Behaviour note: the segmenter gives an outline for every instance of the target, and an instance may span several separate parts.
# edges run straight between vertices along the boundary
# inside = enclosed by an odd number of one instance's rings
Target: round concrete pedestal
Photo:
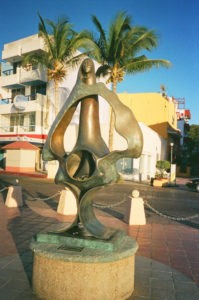
[[[138,247],[135,240],[126,235],[114,251],[106,251],[87,248],[83,248],[78,250],[70,249],[66,249],[62,246],[58,245],[40,243],[33,241],[31,243],[31,248],[34,252],[33,279],[33,291],[40,299],[55,300],[114,300],[118,300],[127,299],[132,293],[134,289],[134,255]]]

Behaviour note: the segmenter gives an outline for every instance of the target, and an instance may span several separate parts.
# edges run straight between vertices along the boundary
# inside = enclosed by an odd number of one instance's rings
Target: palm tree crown
[[[73,25],[69,24],[69,21],[66,17],[58,18],[57,23],[50,20],[43,20],[39,13],[38,14],[40,20],[39,25],[39,37],[42,37],[45,45],[45,51],[41,53],[37,53],[29,54],[24,57],[23,64],[25,65],[28,63],[33,64],[39,64],[47,68],[48,80],[53,80],[55,84],[55,116],[58,112],[58,86],[59,82],[63,81],[64,77],[66,76],[69,69],[70,68],[77,65],[77,63],[86,55],[83,53],[75,56],[76,52],[80,47],[84,47],[86,49],[89,44],[85,31],[81,31],[80,33],[77,33],[72,29]]]
[[[90,32],[90,37],[95,45],[92,54],[95,59],[101,64],[96,73],[97,76],[108,76],[107,83],[112,81],[113,87],[113,91],[116,92],[117,83],[123,80],[125,74],[134,74],[151,69],[152,68],[161,66],[168,67],[171,65],[169,61],[161,59],[149,59],[142,51],[150,51],[158,46],[158,37],[154,30],[149,30],[145,27],[141,26],[131,26],[131,17],[124,12],[120,12],[109,25],[107,33],[103,28],[97,17],[93,15],[92,20],[100,36],[97,38]],[[111,120],[109,136],[109,147],[112,151],[113,137],[113,131],[114,123],[112,110],[111,113]]]

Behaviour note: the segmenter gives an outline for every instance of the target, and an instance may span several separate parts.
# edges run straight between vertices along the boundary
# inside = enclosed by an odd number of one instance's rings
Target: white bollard
[[[139,198],[139,191],[135,190],[132,193],[132,197],[129,197],[127,201],[127,205],[125,214],[124,219],[124,221],[130,225],[144,225],[146,224],[146,220],[144,208],[144,203],[142,198]]]
[[[5,205],[10,208],[13,207],[19,207],[23,206],[22,193],[22,187],[17,185],[15,186],[10,186],[8,189],[8,191],[6,199]]]
[[[61,193],[57,210],[57,213],[64,215],[76,215],[77,213],[77,206],[76,199],[74,195],[70,190],[66,188],[66,189],[61,191]]]

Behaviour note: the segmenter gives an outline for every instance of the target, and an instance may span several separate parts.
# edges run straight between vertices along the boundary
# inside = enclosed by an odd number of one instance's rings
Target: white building
[[[1,147],[18,140],[27,141],[39,147],[40,151],[36,164],[38,170],[43,169],[43,163],[41,153],[44,144],[50,127],[55,118],[54,111],[54,86],[53,82],[48,82],[46,70],[40,67],[30,67],[26,70],[22,66],[23,55],[34,52],[41,53],[44,51],[44,44],[42,39],[37,34],[4,45],[2,53],[2,57],[0,83],[0,167],[4,167],[4,152]],[[65,79],[60,85],[59,90],[59,101],[60,109],[67,98],[69,94],[76,82],[78,69],[79,68],[68,70],[68,75]],[[77,132],[78,116],[78,111],[77,111],[66,133],[71,141],[68,148],[66,146],[66,151],[70,151],[75,141]],[[107,135],[103,129],[105,123],[109,117],[109,113],[108,104],[104,101],[100,101],[101,120],[103,134],[107,140]],[[21,95],[21,99],[20,104],[15,101],[17,95]],[[47,112],[47,102],[50,101],[49,114]],[[95,61],[96,69],[99,65]],[[100,81],[105,82],[105,79],[101,78]],[[25,96],[22,100],[22,95]]]
[[[46,168],[42,160],[41,151],[46,140],[49,129],[55,117],[54,112],[54,87],[53,83],[47,81],[46,70],[40,67],[31,67],[27,69],[22,68],[22,59],[25,54],[35,52],[42,53],[44,46],[42,39],[37,34],[32,36],[9,43],[4,45],[2,56],[3,61],[2,64],[0,82],[0,167],[5,167],[5,155],[2,147],[12,142],[19,141],[26,141],[38,147],[40,151],[36,161],[36,170],[42,170]],[[165,157],[166,142],[154,131],[142,123],[139,123],[144,137],[144,142],[143,153],[139,159],[124,159],[117,164],[119,171],[123,172],[127,171],[133,173],[134,178],[145,180],[154,177],[156,161]],[[76,82],[78,67],[74,70],[69,70],[67,75],[63,82],[60,83],[59,90],[59,103],[60,109],[66,100]],[[70,152],[75,144],[78,132],[79,114],[79,107],[65,133],[65,151]],[[103,98],[99,98],[100,108],[100,116],[101,134],[107,144],[108,142],[109,118],[109,106]],[[126,145],[125,140],[115,133],[114,142],[114,149],[124,149]],[[47,167],[50,177],[54,177],[57,167],[57,163],[55,162],[49,162]],[[19,103],[16,102],[16,95],[23,95],[23,101]],[[47,102],[50,101],[49,115],[47,112]],[[104,82],[107,80],[100,77],[100,81]],[[99,66],[95,61],[94,63],[96,68]]]
[[[140,121],[139,123],[143,136],[143,148],[141,156],[137,159],[125,158],[117,162],[118,169],[123,175],[124,179],[129,179],[129,180],[133,179],[139,181],[146,181],[155,176],[156,170],[156,162],[159,160],[166,160],[166,149],[167,145],[166,140],[153,130]],[[114,149],[125,149],[126,145],[126,141],[123,138],[119,137],[117,133],[115,133],[114,142]]]

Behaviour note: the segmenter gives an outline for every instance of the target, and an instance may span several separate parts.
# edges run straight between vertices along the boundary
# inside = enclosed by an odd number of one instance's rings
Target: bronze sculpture
[[[96,193],[107,184],[113,183],[118,181],[120,177],[116,168],[116,163],[118,159],[125,157],[131,157],[135,158],[140,156],[142,150],[143,142],[142,134],[139,126],[133,114],[129,108],[122,104],[116,94],[111,91],[102,83],[96,83],[95,73],[93,61],[89,57],[83,61],[80,67],[76,83],[68,99],[56,118],[51,128],[45,145],[43,151],[43,160],[59,160],[59,168],[54,182],[67,186],[74,194],[76,198],[78,210],[76,218],[69,228],[66,225],[55,232],[60,233],[73,229],[77,230],[82,226],[94,237],[102,239],[110,239],[116,232],[114,229],[106,227],[98,221],[94,213],[92,203]],[[114,112],[115,118],[115,128],[118,133],[126,139],[128,146],[126,150],[109,152],[100,132],[98,95],[104,98],[111,106]],[[64,134],[70,122],[79,102],[81,102],[80,120],[78,136],[76,144],[71,153],[67,154],[64,149]]]

